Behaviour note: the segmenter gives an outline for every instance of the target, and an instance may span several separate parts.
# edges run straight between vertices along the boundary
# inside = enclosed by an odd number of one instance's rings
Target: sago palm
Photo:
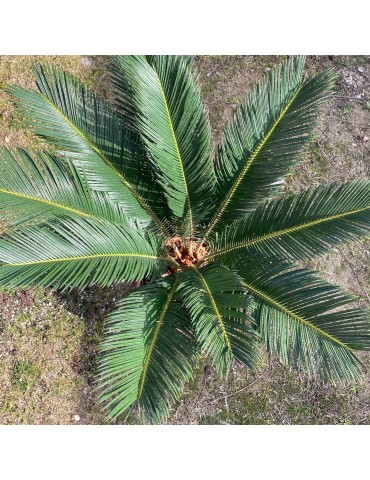
[[[274,70],[247,95],[225,130],[222,142],[214,150],[210,135],[210,126],[190,57],[162,56],[124,56],[111,58],[111,102],[104,101],[68,73],[38,64],[34,70],[38,92],[14,86],[8,87],[32,130],[52,146],[46,152],[0,149],[0,208],[2,229],[0,243],[0,285],[14,288],[36,286],[68,289],[99,284],[105,287],[117,282],[136,282],[136,289],[119,303],[106,322],[106,333],[101,345],[97,380],[99,399],[112,419],[136,405],[147,422],[163,422],[191,375],[200,352],[208,356],[219,375],[226,376],[234,360],[254,369],[259,369],[261,341],[288,366],[326,380],[349,381],[360,377],[363,367],[353,351],[370,348],[369,310],[351,306],[356,298],[320,277],[317,272],[297,267],[298,262],[329,251],[334,246],[370,232],[370,180],[362,180],[316,187],[297,195],[284,196],[281,179],[290,172],[306,142],[310,139],[321,104],[327,100],[334,83],[333,73],[327,70],[309,79],[303,79],[304,58],[292,58]]]

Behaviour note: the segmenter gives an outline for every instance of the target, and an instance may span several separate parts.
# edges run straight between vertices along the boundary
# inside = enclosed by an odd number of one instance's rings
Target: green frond
[[[257,251],[267,255],[278,255],[294,259],[304,260],[316,255],[326,253],[334,246],[342,242],[351,240],[370,233],[370,180],[363,179],[341,184],[334,184],[312,188],[301,194],[291,196],[268,202],[260,206],[252,213],[239,222],[235,222],[225,229],[220,235],[216,235],[212,243],[212,252],[208,258],[232,263],[234,258],[243,257],[249,252]]]
[[[115,111],[121,116],[123,123],[129,127],[133,131],[138,132],[138,112],[135,101],[135,96],[134,91],[128,79],[125,75],[123,70],[124,64],[124,59],[119,56],[111,56],[111,61],[109,65],[109,70],[110,80],[112,87],[112,94]],[[193,68],[193,56],[182,56],[182,60],[190,70]],[[154,62],[155,56],[151,55],[146,55],[145,59],[150,63]]]
[[[165,192],[170,207],[176,217],[187,222],[186,234],[192,236],[210,209],[209,195],[213,193],[215,182],[209,122],[202,105],[200,88],[192,75],[188,62],[177,56],[164,56],[143,57],[145,56],[126,56],[112,57],[117,67],[114,69],[116,102],[126,114],[126,118],[135,118],[135,124],[143,139],[153,161],[153,167],[157,172],[158,180]]]
[[[177,279],[172,276],[136,290],[118,304],[118,308],[108,318],[105,337],[101,345],[98,375],[100,398],[111,418],[121,415],[133,404],[137,404],[144,419],[152,423],[158,423],[165,420],[173,403],[180,397],[185,382],[191,379],[197,351],[189,317],[176,296]]]
[[[246,295],[246,290],[241,284],[241,279],[226,267],[212,263],[201,268],[193,267],[182,272],[179,276],[181,280],[179,290],[182,299],[191,316],[197,339],[205,353],[210,356],[219,374],[223,376],[228,374],[233,359],[255,369],[258,365],[260,352],[258,336],[250,326],[253,322],[249,314],[250,304]]]
[[[23,228],[19,231],[11,232],[0,239],[0,286],[14,288],[36,286],[68,289],[96,284],[104,286],[123,281],[134,281],[148,277],[159,275],[164,269],[164,260],[160,254],[160,246],[156,238],[149,232],[146,237],[137,231],[123,226],[111,224],[107,221],[83,218],[63,219],[33,228]]]
[[[216,162],[216,171],[218,186],[218,201],[215,205],[213,216],[205,232],[206,237],[216,229],[220,229],[234,220],[240,219],[246,213],[255,209],[259,203],[277,191],[279,182],[299,160],[299,153],[310,138],[316,122],[319,107],[328,97],[334,81],[333,72],[322,72],[313,78],[302,83],[304,58],[292,58],[273,71],[248,95],[237,110],[233,119],[226,128],[223,140],[218,150]]]
[[[76,217],[105,219],[113,223],[126,224],[124,214],[117,203],[112,202],[106,193],[94,191],[90,189],[84,176],[76,170],[72,163],[67,163],[54,155],[37,151],[16,150],[10,151],[4,147],[0,147],[0,218],[3,228],[5,225],[7,231],[16,227],[28,225],[35,225],[54,217]]]
[[[187,68],[191,69],[193,68],[194,60],[194,56],[190,55],[182,55],[181,58],[182,62],[187,66]],[[155,55],[145,55],[146,58],[149,63],[152,64],[153,64],[154,61],[155,63],[156,57]],[[162,55],[162,57],[165,57],[165,55]]]
[[[166,206],[164,198],[149,167],[146,154],[138,135],[123,127],[111,107],[89,90],[71,75],[58,69],[37,65],[34,70],[38,92],[14,86],[8,87],[7,91],[13,95],[29,126],[39,135],[62,152],[68,152],[67,156],[74,162],[76,168],[82,170],[93,190],[106,192],[114,202],[118,202],[127,216],[145,226],[153,219],[159,229],[164,229],[157,214],[166,214]]]
[[[322,279],[317,272],[304,269],[296,269],[289,263],[257,256],[248,258],[239,271],[244,286],[255,299],[257,304],[254,315],[269,351],[278,356],[285,364],[309,375],[331,381],[338,379],[345,382],[361,377],[361,363],[354,354],[354,350],[369,349],[370,343],[370,309],[347,307],[357,298],[344,292],[341,288]]]

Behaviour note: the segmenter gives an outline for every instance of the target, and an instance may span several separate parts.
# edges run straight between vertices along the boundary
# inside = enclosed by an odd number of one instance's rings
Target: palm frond
[[[133,131],[139,132],[138,127],[138,111],[135,100],[135,93],[129,81],[124,72],[124,61],[125,59],[120,56],[111,56],[111,61],[109,64],[109,72],[112,89],[113,102],[116,112],[121,116],[123,123],[129,127]],[[182,56],[182,60],[190,70],[193,68],[193,56]],[[146,55],[145,58],[151,64],[155,59],[155,55]]]
[[[187,67],[188,68],[192,69],[194,64],[194,56],[192,55],[181,55],[181,59],[182,61]],[[156,61],[156,56],[154,55],[145,55],[146,58],[149,63],[152,64]],[[162,57],[165,57],[163,54]]]
[[[54,155],[33,150],[29,151],[21,149],[12,151],[0,146],[0,217],[3,227],[6,226],[6,230],[25,225],[35,225],[53,217],[71,217],[98,218],[105,219],[114,223],[125,224],[124,213],[118,204],[111,201],[106,192],[98,192],[90,189],[84,175],[77,171],[72,163],[67,163]]]
[[[302,83],[304,58],[293,58],[273,71],[248,95],[236,112],[234,118],[226,128],[224,138],[218,150],[216,165],[216,170],[218,185],[218,201],[215,205],[213,217],[205,232],[206,238],[216,227],[220,229],[234,220],[240,219],[246,213],[256,208],[259,202],[277,191],[277,182],[286,175],[299,159],[299,154],[309,139],[315,125],[319,106],[328,98],[334,77],[332,72],[322,72],[313,78]]]
[[[137,220],[144,226],[152,219],[158,227],[163,229],[158,213],[166,214],[165,200],[150,170],[145,151],[138,135],[123,127],[111,107],[71,75],[58,69],[37,65],[34,71],[39,92],[14,86],[8,87],[7,91],[13,95],[28,124],[36,133],[61,151],[68,152],[68,157],[74,161],[76,168],[82,169],[92,189],[106,192],[113,201],[119,202],[128,217]]]
[[[19,231],[11,232],[0,239],[0,286],[14,288],[25,288],[36,285],[43,287],[50,287],[68,289],[79,286],[84,287],[95,284],[104,286],[123,281],[134,281],[148,277],[159,275],[164,269],[164,259],[160,253],[160,244],[151,232],[145,237],[137,231],[123,226],[112,224],[107,221],[83,218],[61,219],[56,222],[45,223],[42,227],[26,227]]]
[[[370,181],[365,179],[348,182],[344,184],[333,184],[311,188],[304,193],[268,202],[258,207],[252,214],[248,215],[240,222],[235,222],[225,229],[220,235],[216,235],[212,244],[213,251],[208,258],[218,260],[222,259],[228,263],[233,261],[234,257],[245,256],[247,252],[257,251],[267,255],[279,255],[293,259],[303,260],[327,252],[334,246],[342,242],[351,240],[370,233]]]
[[[370,341],[370,309],[347,307],[357,298],[345,292],[339,287],[331,284],[321,278],[317,272],[304,269],[296,269],[289,263],[257,256],[247,258],[239,272],[244,286],[256,300],[257,306],[254,315],[269,351],[278,356],[285,364],[305,373],[331,381],[337,379],[344,381],[358,379],[362,374],[361,363],[354,354],[354,350],[369,349]]]
[[[176,217],[188,223],[187,234],[191,236],[206,215],[210,208],[209,195],[213,192],[215,181],[210,138],[210,128],[208,119],[202,107],[200,89],[191,72],[188,62],[177,56],[154,56],[146,58],[142,56],[121,56],[112,58],[116,65],[115,73],[116,101],[126,113],[126,117],[135,118],[136,127],[141,134],[153,161],[153,167],[157,172],[158,180],[165,192],[171,209]]]
[[[202,348],[211,359],[219,374],[223,376],[228,374],[233,359],[255,369],[258,365],[260,351],[258,337],[250,326],[253,322],[248,311],[250,304],[246,295],[246,291],[242,285],[239,277],[224,266],[213,263],[201,268],[194,267],[184,271],[179,275],[181,279],[179,290],[182,299],[191,316],[197,338]]]
[[[177,280],[172,276],[136,290],[127,297],[119,302],[118,307],[108,318],[105,337],[101,346],[98,376],[101,402],[105,404],[111,418],[119,416],[133,404],[137,404],[144,419],[152,423],[162,422],[167,417],[172,403],[178,399],[182,392],[184,383],[191,379],[197,351],[189,317],[176,296]]]

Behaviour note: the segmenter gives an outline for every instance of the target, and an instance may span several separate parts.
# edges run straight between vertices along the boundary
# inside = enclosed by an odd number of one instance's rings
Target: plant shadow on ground
[[[84,423],[106,423],[107,420],[97,404],[97,398],[95,390],[96,385],[95,379],[98,355],[98,350],[104,331],[104,323],[106,316],[114,310],[118,301],[128,295],[135,286],[132,284],[127,284],[123,283],[104,288],[97,286],[93,286],[83,290],[79,289],[75,289],[67,293],[63,292],[59,292],[56,296],[57,300],[63,307],[67,311],[81,319],[83,323],[83,332],[80,341],[79,347],[75,352],[73,359],[73,368],[77,375],[82,376],[86,382],[86,386],[81,393],[77,407],[80,412],[84,412]]]
[[[263,364],[260,372],[252,372],[242,366],[234,365],[229,377],[223,381],[218,378],[206,359],[201,359],[195,374],[194,382],[188,385],[183,397],[173,412],[168,423],[173,424],[261,425],[286,424],[306,425],[313,424],[323,425],[346,424],[369,424],[370,418],[369,380],[365,378],[362,382],[345,385],[331,385],[303,377],[293,371],[289,371],[276,360],[270,359],[265,351],[263,357]],[[366,367],[370,366],[369,354],[362,354],[361,359]]]

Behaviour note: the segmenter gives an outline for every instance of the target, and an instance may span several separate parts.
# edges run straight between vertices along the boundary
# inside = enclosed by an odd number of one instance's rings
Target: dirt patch
[[[205,105],[209,113],[212,127],[212,137],[215,144],[221,139],[223,129],[228,120],[232,117],[233,113],[245,94],[261,77],[282,60],[285,56],[259,56],[248,55],[244,56],[195,56],[195,65],[199,75],[199,80],[202,88]]]
[[[53,301],[52,296],[46,292],[35,290],[24,292],[19,290],[13,293],[7,292],[6,300],[2,302],[1,316],[2,320],[2,331],[0,349],[0,355],[2,367],[0,377],[0,421],[5,424],[30,423],[48,423],[61,424],[70,423],[73,415],[78,413],[76,401],[81,395],[82,382],[74,370],[74,358],[79,350],[85,326],[78,318],[71,315]]]

